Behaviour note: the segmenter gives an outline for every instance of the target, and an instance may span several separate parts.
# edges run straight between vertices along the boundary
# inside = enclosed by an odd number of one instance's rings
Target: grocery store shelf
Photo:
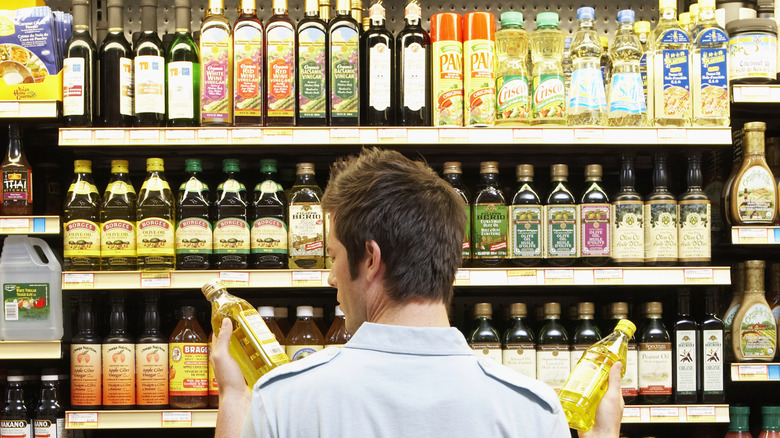
[[[23,234],[60,234],[60,220],[59,216],[0,216],[0,235]]]
[[[731,368],[731,378],[733,382],[752,381],[780,381],[780,363],[732,363]]]
[[[764,103],[773,104],[780,103],[780,85],[771,85],[766,84],[762,85],[732,85],[732,101],[735,103]]]
[[[732,244],[749,245],[780,244],[780,227],[764,226],[736,226],[731,229],[732,240]]]
[[[59,132],[59,146],[139,146],[176,145],[209,147],[215,145],[306,145],[413,144],[432,144],[448,146],[454,144],[485,145],[516,144],[560,144],[655,145],[731,145],[731,128],[570,128],[566,127],[472,128],[397,127],[379,128],[309,128],[219,127],[202,128],[61,128]]]
[[[0,100],[0,118],[56,118],[58,115],[58,102],[54,100],[38,100],[16,101],[10,101]]]
[[[729,407],[725,404],[721,405],[631,405],[625,406],[623,413],[622,423],[729,423]]]
[[[166,428],[199,428],[216,427],[217,409],[195,409],[191,410],[129,410],[95,411],[66,411],[66,429],[121,429]]]
[[[9,359],[61,359],[61,341],[0,341],[0,360]]]
[[[730,285],[730,267],[663,267],[611,268],[506,268],[460,269],[456,275],[455,286],[552,286],[571,285],[576,286],[601,285]],[[178,289],[199,288],[208,280],[219,278],[230,288],[311,288],[328,287],[328,270],[251,270],[229,271],[206,270],[202,271],[171,271],[149,272],[127,271],[105,272],[63,272],[63,289],[75,290],[92,289]]]

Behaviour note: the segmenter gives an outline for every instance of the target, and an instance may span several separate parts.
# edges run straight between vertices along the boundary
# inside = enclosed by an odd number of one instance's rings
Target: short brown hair
[[[388,296],[397,302],[415,297],[443,301],[446,305],[451,301],[454,278],[461,261],[462,242],[466,219],[463,205],[452,188],[425,163],[408,159],[398,152],[365,147],[359,155],[340,160],[332,165],[330,179],[323,198],[323,209],[333,217],[336,237],[345,246],[352,279],[357,277],[360,262],[365,258],[365,244],[373,240],[379,245],[386,268],[384,282]]]

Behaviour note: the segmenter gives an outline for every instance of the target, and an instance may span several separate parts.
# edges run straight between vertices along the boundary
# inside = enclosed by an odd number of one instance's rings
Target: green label
[[[509,233],[510,239],[510,258],[537,257],[542,257],[542,207],[538,205],[510,206],[510,216],[511,220]]]
[[[3,321],[7,323],[36,321],[47,320],[50,316],[49,293],[49,284],[45,283],[3,283],[3,298],[4,308]]]
[[[358,83],[359,71],[358,65],[359,55],[359,37],[356,30],[348,27],[342,27],[332,33],[331,46],[331,88],[332,92],[331,113],[332,117],[358,117],[359,101]]]
[[[508,210],[506,206],[494,204],[474,205],[474,216],[473,220],[474,238],[474,257],[479,258],[507,257],[507,216]]]
[[[564,205],[560,206],[547,206],[547,257],[577,257],[577,218],[576,206],[572,205]]]
[[[462,245],[462,258],[471,258],[472,254],[471,243],[471,221],[470,206],[467,202],[464,206],[464,209],[466,217],[466,222],[464,234],[464,239]]]
[[[298,70],[299,78],[299,117],[304,118],[326,118],[326,83],[325,62],[326,54],[325,33],[316,28],[310,28],[302,31],[299,35],[299,66]]]
[[[288,231],[287,226],[281,219],[270,217],[263,217],[254,221],[250,232],[251,238],[251,253],[276,254],[288,254]]]

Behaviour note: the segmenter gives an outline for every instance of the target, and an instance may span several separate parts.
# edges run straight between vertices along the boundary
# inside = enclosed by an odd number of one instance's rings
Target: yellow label
[[[291,361],[296,361],[323,349],[323,345],[287,345],[286,347],[287,355]]]
[[[128,184],[124,181],[115,181],[107,186],[106,191],[107,194],[122,195],[130,193],[135,194],[135,190],[131,184]]]
[[[66,258],[73,257],[100,257],[101,245],[101,233],[97,223],[87,220],[77,219],[63,224],[64,230],[63,236],[64,246],[64,255]]]
[[[170,220],[154,217],[140,220],[137,225],[137,256],[144,256],[165,255],[170,256],[174,256],[174,230]]]
[[[207,343],[170,343],[169,370],[169,396],[206,396],[208,393],[208,370],[209,348]]]
[[[69,186],[68,192],[71,192],[78,195],[88,195],[93,193],[98,195],[99,193],[95,185],[83,180],[79,180]]]
[[[322,208],[320,204],[307,203],[290,205],[289,210],[290,226],[289,224],[290,250],[290,256],[324,256],[324,221]]]
[[[252,309],[248,309],[240,312],[238,317],[244,322],[244,326],[251,331],[250,338],[259,342],[259,346],[269,357],[273,365],[277,366],[286,363],[290,361],[285,352],[256,310]]]
[[[134,405],[136,401],[135,380],[135,344],[102,344],[103,385],[103,405],[119,406],[122,405]]]
[[[208,396],[218,396],[219,391],[218,390],[219,386],[214,372],[214,368],[209,361],[208,368]],[[212,345],[210,342],[208,345],[210,351]]]
[[[168,343],[155,343],[153,344],[136,344],[136,376],[137,404],[147,406],[168,404]]]
[[[276,218],[270,217],[264,217],[254,221],[251,231],[251,253],[286,253],[288,250],[288,232],[286,224],[282,221]]]
[[[141,189],[142,192],[145,188],[148,191],[162,191],[165,189],[171,190],[170,189],[168,182],[156,175],[154,175],[143,182]]]
[[[102,404],[101,388],[102,368],[101,360],[102,356],[101,344],[71,344],[71,403],[74,407],[85,406],[98,406]]]
[[[250,251],[250,231],[247,222],[238,218],[226,218],[218,221],[215,225],[213,233],[214,251],[217,254],[248,254]]]
[[[433,58],[433,80],[432,87],[434,108],[433,113],[433,126],[444,126],[449,125],[462,126],[464,109],[463,100],[464,96],[463,67],[463,43],[456,41],[437,41],[432,44]]]
[[[100,239],[102,256],[107,257],[134,257],[136,254],[136,241],[135,224],[131,222],[123,220],[110,220],[102,224]]]
[[[465,125],[491,125],[495,124],[496,106],[495,79],[495,43],[490,40],[477,40],[466,41],[463,46],[465,107]]]
[[[188,254],[201,253],[208,254],[212,253],[213,247],[213,239],[211,225],[209,221],[199,218],[187,218],[178,222],[175,234],[175,249],[177,254]]]

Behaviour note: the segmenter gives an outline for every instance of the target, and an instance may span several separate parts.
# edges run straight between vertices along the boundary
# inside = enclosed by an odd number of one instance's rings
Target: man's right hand
[[[229,343],[232,335],[233,327],[230,319],[224,318],[219,332],[213,339],[210,358],[219,387],[219,409],[215,434],[215,438],[234,438],[240,435],[245,417],[251,405],[251,392],[247,386],[245,380],[237,362],[232,358],[229,352]]]
[[[622,362],[617,362],[611,368],[609,373],[608,386],[607,391],[601,400],[597,408],[594,428],[587,432],[579,432],[579,438],[619,438],[622,417],[625,404],[622,396],[621,381]]]

